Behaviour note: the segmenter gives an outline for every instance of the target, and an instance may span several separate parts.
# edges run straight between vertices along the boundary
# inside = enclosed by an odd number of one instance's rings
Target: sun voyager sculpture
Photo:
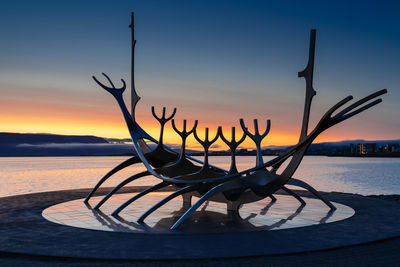
[[[113,195],[118,192],[121,188],[137,179],[147,176],[153,176],[159,179],[158,183],[134,195],[113,212],[111,216],[117,216],[125,208],[136,200],[151,192],[167,187],[174,188],[173,192],[157,203],[139,217],[137,222],[142,223],[153,212],[174,198],[182,196],[186,212],[172,225],[171,229],[176,229],[206,201],[214,201],[226,203],[229,212],[235,214],[243,204],[258,201],[268,197],[276,201],[274,194],[279,190],[283,190],[298,200],[301,205],[307,205],[303,198],[286,186],[289,185],[304,188],[326,204],[332,210],[336,210],[335,206],[310,185],[300,179],[292,178],[301,162],[308,148],[319,134],[331,127],[364,111],[383,101],[378,97],[388,92],[385,88],[367,96],[345,107],[354,97],[348,96],[331,107],[321,118],[313,130],[308,130],[311,102],[316,93],[313,87],[313,77],[316,31],[311,29],[308,63],[304,70],[298,73],[298,77],[304,77],[306,84],[305,102],[299,141],[285,153],[265,163],[262,157],[261,143],[270,131],[270,123],[269,119],[265,130],[262,134],[258,128],[258,121],[254,120],[254,134],[249,131],[243,119],[239,119],[243,134],[237,141],[235,137],[235,128],[232,126],[231,140],[227,140],[220,126],[215,137],[209,137],[209,129],[205,128],[205,140],[200,139],[197,133],[197,120],[189,130],[185,119],[183,123],[183,129],[179,130],[173,118],[176,112],[176,108],[168,117],[164,106],[161,117],[157,115],[153,106],[152,113],[161,125],[160,136],[158,140],[149,135],[137,122],[135,115],[136,105],[140,99],[135,89],[134,78],[134,53],[136,41],[134,34],[134,16],[132,12],[130,25],[132,36],[131,103],[131,113],[127,108],[123,99],[123,94],[126,88],[126,82],[122,79],[122,87],[117,88],[108,76],[103,73],[109,85],[100,82],[97,78],[93,77],[96,83],[112,95],[117,102],[121,110],[132,139],[133,145],[137,155],[126,160],[108,172],[94,187],[85,200],[86,203],[106,180],[117,172],[131,165],[141,163],[145,166],[146,170],[131,176],[113,188],[93,209],[98,209]],[[209,164],[208,160],[209,148],[219,137],[229,147],[231,154],[231,163],[229,171]],[[236,166],[236,150],[246,137],[250,138],[256,146],[256,166],[239,172]],[[175,132],[183,139],[179,154],[163,143],[163,135],[165,124],[170,121]],[[186,154],[186,140],[191,133],[204,149],[204,160],[201,161]],[[151,150],[146,141],[158,144],[155,149]],[[197,202],[191,203],[192,196],[200,197]],[[282,170],[281,165],[288,160],[286,167]]]

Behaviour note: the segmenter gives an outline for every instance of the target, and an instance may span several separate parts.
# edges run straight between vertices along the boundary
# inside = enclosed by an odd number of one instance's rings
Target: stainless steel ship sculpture
[[[228,211],[232,214],[237,214],[241,205],[270,197],[273,202],[277,199],[272,195],[282,189],[299,201],[302,206],[307,204],[301,197],[285,186],[290,185],[304,188],[326,204],[332,210],[336,209],[334,205],[328,200],[320,195],[312,186],[301,180],[293,177],[308,148],[319,134],[331,127],[368,109],[383,101],[378,97],[388,92],[386,88],[369,95],[346,107],[342,107],[354,98],[350,95],[331,107],[321,118],[319,122],[312,131],[308,130],[311,102],[316,93],[313,87],[313,77],[316,30],[311,30],[308,64],[304,70],[298,73],[298,77],[304,77],[306,84],[305,104],[299,141],[284,154],[264,163],[262,156],[261,143],[270,131],[270,123],[268,119],[266,130],[261,134],[258,128],[258,121],[254,120],[255,133],[250,133],[244,121],[239,119],[243,134],[239,140],[235,140],[235,130],[232,126],[232,139],[227,141],[220,126],[216,135],[210,140],[208,127],[205,131],[205,139],[201,140],[197,135],[197,120],[189,131],[186,120],[183,121],[183,129],[179,131],[173,118],[176,112],[175,108],[170,116],[166,116],[166,110],[164,106],[161,117],[157,116],[152,106],[152,113],[161,125],[159,141],[149,135],[137,122],[135,116],[136,105],[140,99],[135,90],[134,77],[134,52],[136,41],[134,35],[134,16],[132,12],[130,25],[132,36],[131,102],[132,104],[130,114],[123,100],[123,94],[126,88],[126,82],[122,79],[122,87],[117,88],[108,76],[103,73],[109,84],[108,86],[100,82],[97,78],[93,77],[97,84],[110,93],[116,100],[121,110],[130,133],[137,156],[132,157],[118,165],[106,174],[94,187],[85,200],[86,203],[106,180],[117,172],[131,165],[141,163],[146,167],[145,171],[132,175],[113,188],[93,209],[98,209],[114,194],[124,186],[140,178],[147,176],[153,176],[159,178],[160,182],[134,195],[127,201],[119,206],[111,215],[116,216],[125,208],[136,200],[149,193],[169,186],[175,190],[169,195],[153,206],[140,217],[136,222],[141,223],[153,212],[174,198],[182,196],[186,211],[175,223],[170,229],[176,229],[206,201],[214,201],[226,203]],[[255,167],[242,171],[237,170],[235,157],[237,148],[247,137],[251,138],[255,144],[257,153]],[[229,147],[231,154],[231,165],[229,171],[211,165],[208,160],[209,148],[219,137]],[[171,120],[173,129],[179,134],[182,140],[182,144],[179,154],[163,143],[164,126]],[[188,156],[185,149],[187,137],[192,134],[204,149],[204,162]],[[278,174],[276,173],[287,159],[289,164]],[[155,149],[151,150],[146,141],[158,144]],[[192,205],[191,200],[192,196],[197,196],[201,198]]]

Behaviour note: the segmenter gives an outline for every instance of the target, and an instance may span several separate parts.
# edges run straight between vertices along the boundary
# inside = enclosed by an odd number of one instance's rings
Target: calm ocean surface
[[[12,157],[10,158],[0,158],[0,196],[7,196],[38,192],[68,189],[85,188],[93,187],[100,178],[112,168],[128,157]],[[306,156],[296,173],[294,177],[302,179],[321,191],[337,191],[367,195],[376,194],[400,194],[400,158],[355,158]],[[127,177],[145,169],[139,166],[128,168],[109,179],[103,186],[113,186]],[[239,170],[254,166],[256,157],[248,157],[242,156],[237,158]],[[230,157],[210,157],[211,163],[228,169]],[[145,177],[130,184],[131,185],[152,185],[159,181],[155,178]],[[267,160],[274,157],[263,157]]]

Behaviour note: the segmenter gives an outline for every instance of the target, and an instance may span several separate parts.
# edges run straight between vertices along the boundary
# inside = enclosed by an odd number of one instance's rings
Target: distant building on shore
[[[387,144],[383,146],[380,146],[378,147],[377,152],[384,153],[389,153],[400,152],[400,146],[398,144],[394,144],[390,145],[391,144]]]
[[[362,155],[369,154],[377,152],[376,145],[376,143],[363,143],[361,144],[357,144],[356,147],[356,154]]]

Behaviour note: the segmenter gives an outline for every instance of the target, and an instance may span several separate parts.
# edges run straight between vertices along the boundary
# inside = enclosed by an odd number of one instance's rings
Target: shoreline
[[[113,154],[115,155],[0,155],[0,158],[27,157],[27,158],[34,157],[130,157],[137,156],[134,154],[121,154],[117,155]],[[356,158],[400,158],[400,155],[367,155],[369,154],[363,155],[323,155],[307,154],[304,156],[331,157]],[[209,156],[218,156],[216,157],[223,156],[232,156],[229,154],[216,154],[210,153]],[[251,156],[253,157],[257,155],[253,154],[238,154],[236,156]],[[204,156],[204,154],[200,154],[195,153],[197,154],[188,154],[188,156],[193,156],[195,157],[200,156]],[[278,156],[280,155],[272,154],[266,154],[262,156]]]

